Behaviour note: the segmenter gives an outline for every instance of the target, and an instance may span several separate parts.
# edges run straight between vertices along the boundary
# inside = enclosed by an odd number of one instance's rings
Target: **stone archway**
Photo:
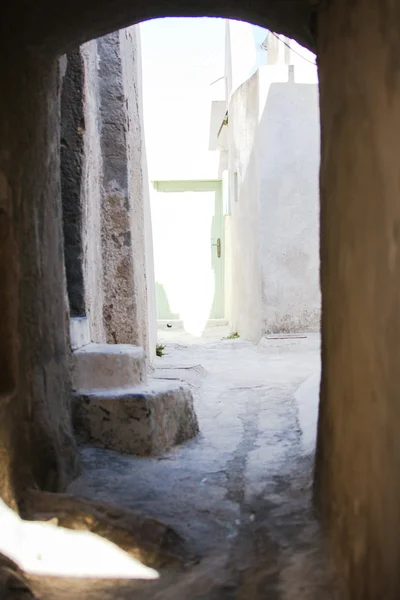
[[[3,118],[1,125],[1,169],[7,230],[4,240],[14,239],[15,247],[20,248],[16,268],[20,278],[18,292],[5,297],[4,311],[9,317],[7,322],[18,322],[17,329],[3,339],[6,371],[11,371],[7,364],[14,351],[18,356],[14,370],[16,374],[12,389],[8,383],[0,391],[5,393],[2,442],[5,455],[15,457],[6,464],[0,476],[6,499],[13,503],[26,487],[37,483],[46,489],[63,489],[76,469],[76,453],[70,426],[67,335],[67,316],[64,311],[64,278],[58,148],[61,75],[58,71],[57,56],[80,43],[125,25],[145,19],[169,14],[192,15],[216,15],[241,18],[275,26],[311,45],[314,8],[302,0],[288,0],[287,5],[254,3],[245,7],[227,2],[198,7],[181,3],[173,10],[161,1],[152,6],[136,5],[120,0],[119,6],[105,2],[83,6],[81,2],[67,7],[44,1],[33,11],[26,5],[8,4],[7,18],[3,21],[5,34],[2,40],[2,56],[1,75],[6,92],[1,101]],[[7,244],[2,255],[4,270],[8,273],[16,257],[13,244]],[[8,433],[18,421],[18,429],[12,443],[8,440]],[[21,344],[19,340],[32,340],[29,344]],[[26,468],[14,468],[21,461]],[[21,302],[14,302],[16,294]]]
[[[126,0],[64,3],[41,0],[32,7],[26,2],[7,3],[2,25],[0,71],[2,94],[0,101],[0,222],[2,230],[0,264],[4,288],[0,302],[4,323],[1,328],[0,427],[0,488],[2,497],[13,506],[23,501],[27,488],[34,486],[50,490],[63,489],[76,470],[76,451],[70,427],[62,239],[58,144],[59,122],[59,81],[56,56],[86,40],[140,20],[165,15],[211,15],[250,20],[286,34],[311,47],[317,46],[321,85],[322,160],[321,177],[321,241],[323,312],[323,375],[316,486],[319,505],[347,581],[348,597],[354,600],[396,599],[400,596],[398,522],[400,491],[398,476],[398,382],[400,309],[399,212],[399,135],[400,108],[397,58],[400,48],[400,7],[390,0],[312,2],[297,0],[242,3],[225,1],[193,5],[181,0],[172,6],[162,1],[136,5]]]

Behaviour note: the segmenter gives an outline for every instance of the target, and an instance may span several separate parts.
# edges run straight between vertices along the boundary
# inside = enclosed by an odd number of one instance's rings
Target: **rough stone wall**
[[[83,267],[83,238],[81,233],[83,225],[83,193],[82,195],[84,148],[84,128],[83,77],[84,73],[83,62],[79,48],[68,55],[63,76],[63,81],[61,97],[61,190],[63,206],[63,228],[65,247],[65,263],[70,312],[72,317],[80,317],[85,315],[85,291]]]
[[[106,341],[102,317],[103,303],[102,273],[101,220],[101,204],[102,162],[99,130],[98,69],[97,43],[92,41],[62,57],[63,71],[61,101],[61,185],[63,209],[63,222],[64,244],[68,299],[71,317],[89,317],[92,341],[101,342]]]
[[[147,272],[153,269],[151,258],[151,225],[145,217],[145,203],[149,203],[147,191],[148,181],[143,177],[146,161],[144,151],[140,76],[140,58],[137,27],[132,27],[87,43],[69,55],[63,89],[63,130],[69,135],[67,149],[62,152],[63,179],[66,183],[63,196],[67,275],[73,272],[75,287],[68,288],[72,316],[88,315],[92,340],[96,342],[129,343],[144,346],[148,351],[148,295]],[[76,297],[82,300],[79,313],[75,309]],[[70,220],[74,237],[69,234],[71,227]],[[81,69],[77,77],[77,66]]]
[[[134,29],[127,31],[116,32],[98,40],[97,45],[99,58],[100,138],[103,162],[101,214],[101,225],[104,299],[103,306],[103,318],[107,341],[111,343],[130,343],[145,346],[147,323],[143,225],[143,204],[140,126],[137,88],[134,83],[136,69],[135,58],[136,42]]]
[[[0,79],[3,92],[0,99],[0,270],[2,281],[0,330],[0,494],[10,505],[21,496],[21,489],[35,485],[51,490],[63,488],[76,470],[76,449],[71,430],[69,407],[69,380],[67,364],[67,339],[64,297],[65,291],[59,170],[59,99],[60,84],[57,61],[38,57],[15,46],[13,53],[13,69],[8,65],[11,47],[0,51]]]

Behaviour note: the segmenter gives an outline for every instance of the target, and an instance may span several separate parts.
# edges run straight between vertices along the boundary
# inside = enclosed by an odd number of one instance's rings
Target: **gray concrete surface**
[[[255,346],[240,339],[220,341],[227,329],[216,329],[203,340],[188,344],[185,336],[172,343],[179,333],[162,332],[162,340],[167,340],[165,356],[156,360],[155,377],[180,377],[192,386],[201,433],[194,439],[156,458],[139,458],[87,447],[82,450],[83,474],[68,488],[71,493],[132,508],[164,521],[176,528],[199,558],[199,564],[180,575],[163,572],[160,582],[129,589],[131,595],[137,588],[140,598],[171,598],[317,600],[336,598],[330,566],[310,504],[313,461],[313,452],[305,452],[302,438],[310,439],[315,423],[319,366],[319,339],[317,335],[283,339],[264,339],[262,345]],[[307,396],[302,392],[303,420],[300,426],[296,392],[307,381],[310,403],[306,412]],[[126,588],[120,589],[120,598],[125,597]]]

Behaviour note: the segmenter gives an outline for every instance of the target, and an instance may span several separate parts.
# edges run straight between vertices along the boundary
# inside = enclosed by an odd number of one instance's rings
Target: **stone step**
[[[74,390],[101,390],[119,388],[129,388],[147,382],[146,358],[144,351],[141,347],[127,344],[99,344],[91,343],[74,351],[72,355],[72,382]]]
[[[73,418],[75,430],[80,442],[120,452],[144,456],[156,455],[195,436],[199,431],[197,418],[194,410],[192,393],[187,385],[179,381],[170,381],[159,380],[128,389],[114,389],[99,391],[76,392],[73,405]]]

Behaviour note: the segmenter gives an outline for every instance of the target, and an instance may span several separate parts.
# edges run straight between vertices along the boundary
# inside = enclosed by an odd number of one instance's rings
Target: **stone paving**
[[[215,328],[205,338],[195,341],[178,332],[162,332],[159,337],[166,345],[166,354],[157,360],[152,377],[183,379],[192,387],[201,433],[195,438],[155,458],[136,457],[90,447],[82,448],[83,473],[69,488],[71,493],[133,509],[167,523],[185,538],[198,561],[180,572],[165,569],[157,582],[96,582],[75,584],[80,598],[130,598],[172,600],[199,598],[205,599],[329,600],[336,598],[330,564],[310,505],[319,375],[319,337],[315,334],[283,339],[264,339],[258,347],[241,339],[223,340],[225,328]],[[68,598],[68,592],[61,586],[43,593],[43,598]]]

